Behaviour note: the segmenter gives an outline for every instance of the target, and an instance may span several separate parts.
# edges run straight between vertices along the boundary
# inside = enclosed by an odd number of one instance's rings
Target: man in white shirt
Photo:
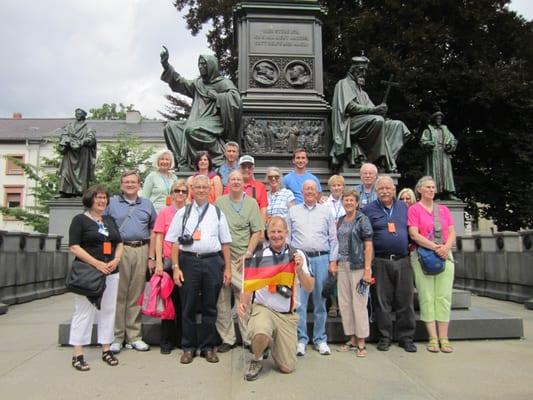
[[[238,308],[239,318],[245,318],[249,307],[251,308],[250,317],[248,321],[248,337],[251,341],[251,346],[253,357],[248,366],[245,376],[246,380],[256,380],[262,368],[263,353],[267,348],[271,349],[274,362],[282,373],[290,373],[294,371],[296,363],[296,355],[294,350],[297,344],[297,330],[298,316],[295,311],[297,306],[298,292],[301,286],[306,292],[312,292],[314,285],[314,278],[311,276],[305,254],[300,250],[296,250],[288,247],[286,242],[288,233],[286,220],[278,216],[273,216],[267,228],[270,246],[254,253],[254,257],[279,257],[288,252],[295,262],[295,268],[296,276],[292,288],[285,286],[281,287],[277,286],[275,291],[265,287],[253,293],[243,293]]]
[[[214,206],[208,203],[209,183],[209,177],[202,175],[198,175],[193,178],[192,188],[194,200],[192,204],[180,209],[173,219],[166,236],[165,240],[173,243],[171,256],[174,282],[181,288],[180,292],[183,320],[182,345],[183,353],[180,359],[181,364],[188,364],[192,362],[198,348],[201,356],[206,358],[207,362],[215,363],[219,361],[215,348],[218,340],[218,335],[215,324],[217,317],[217,300],[223,284],[229,285],[231,278],[230,250],[231,236],[225,215]],[[202,337],[198,341],[196,322],[196,304],[200,291],[202,295]]]

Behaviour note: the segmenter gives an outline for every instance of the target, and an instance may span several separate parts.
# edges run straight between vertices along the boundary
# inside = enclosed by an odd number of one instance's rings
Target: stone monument
[[[311,158],[321,158],[326,162],[330,145],[328,119],[330,109],[324,98],[323,89],[322,54],[322,31],[320,17],[324,12],[317,0],[278,0],[274,2],[261,0],[248,0],[240,3],[234,8],[236,38],[238,45],[238,84],[243,103],[243,120],[241,134],[243,152],[253,154],[257,161],[265,163],[274,158],[290,160],[292,150],[299,147],[306,148]]]
[[[165,46],[161,54],[161,63],[164,69],[160,79],[169,84],[172,90],[187,96],[193,99],[191,111],[187,121],[169,121],[164,130],[164,135],[168,148],[174,153],[175,163],[179,170],[191,169],[197,152],[202,150],[209,151],[215,166],[221,165],[224,161],[224,141],[237,140],[241,119],[242,104],[239,92],[230,80],[220,75],[218,60],[212,55],[203,55],[199,57],[198,64],[200,76],[192,80],[185,79],[178,74],[170,64],[168,51]],[[265,72],[264,78],[269,75]]]
[[[430,121],[427,127],[423,132],[420,141],[421,147],[426,151],[425,166],[426,175],[432,176],[436,184],[437,193],[441,199],[458,200],[455,196],[455,187],[451,160],[458,143],[454,136],[442,122],[444,115],[441,111],[437,111],[430,117]]]
[[[63,127],[60,131],[58,147],[60,153],[63,157],[59,169],[60,182],[59,185],[59,195],[64,198],[73,197],[80,197],[95,179],[96,145],[95,129],[89,128],[85,120],[88,113],[78,107],[75,111],[75,116],[76,120]]]

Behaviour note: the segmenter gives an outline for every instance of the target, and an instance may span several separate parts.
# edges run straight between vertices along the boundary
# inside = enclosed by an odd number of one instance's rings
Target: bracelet
[[[154,257],[149,256],[148,259],[148,260],[155,261],[156,261],[156,258]]]

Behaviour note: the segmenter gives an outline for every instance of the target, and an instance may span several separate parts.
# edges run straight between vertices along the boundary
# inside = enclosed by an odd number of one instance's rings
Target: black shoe
[[[412,339],[406,339],[404,340],[400,340],[399,342],[399,346],[403,348],[406,352],[408,352],[412,353],[417,352],[417,348]]]
[[[387,351],[390,349],[391,343],[390,339],[386,338],[381,338],[378,343],[377,346],[377,350],[382,351]]]
[[[160,346],[160,353],[166,355],[171,354],[173,346],[167,343],[161,343]]]
[[[220,353],[224,353],[228,352],[234,348],[236,346],[226,343],[222,343],[219,347],[218,345],[217,352]]]
[[[251,360],[245,373],[245,378],[247,381],[251,381],[256,380],[258,376],[262,369],[262,363],[261,361]]]

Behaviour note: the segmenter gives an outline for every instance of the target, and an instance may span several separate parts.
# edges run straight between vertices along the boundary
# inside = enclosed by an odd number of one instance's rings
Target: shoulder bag
[[[419,262],[425,275],[436,275],[444,271],[445,267],[445,261],[439,257],[435,251],[419,246],[418,246],[417,250]],[[434,204],[433,208],[434,224],[434,229],[432,233],[433,239],[436,244],[442,244],[442,229],[438,213],[438,206]]]
[[[78,260],[74,260],[70,270],[66,278],[66,287],[68,291],[81,295],[89,297],[98,297],[102,295],[106,287],[106,275],[92,266],[84,262]]]

